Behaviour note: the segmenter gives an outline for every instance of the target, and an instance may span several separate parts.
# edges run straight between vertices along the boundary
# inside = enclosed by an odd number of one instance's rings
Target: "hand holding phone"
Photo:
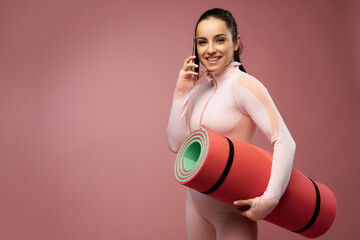
[[[195,37],[193,40],[193,51],[192,55],[185,59],[183,66],[180,71],[174,95],[174,99],[180,98],[181,97],[190,91],[196,84],[198,80],[203,74],[204,73],[199,71],[199,60],[197,52],[197,48],[196,39]]]

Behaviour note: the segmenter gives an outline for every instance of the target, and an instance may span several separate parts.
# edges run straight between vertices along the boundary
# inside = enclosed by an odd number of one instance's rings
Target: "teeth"
[[[208,58],[208,60],[213,61],[218,60],[220,58],[218,57],[216,58]]]

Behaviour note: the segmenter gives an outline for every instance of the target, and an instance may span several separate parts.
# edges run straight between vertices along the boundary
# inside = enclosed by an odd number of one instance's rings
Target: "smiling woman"
[[[223,68],[229,64],[230,62],[234,61],[234,53],[238,50],[240,42],[240,35],[236,35],[236,42],[233,41],[232,36],[227,27],[225,22],[213,17],[211,17],[200,22],[197,27],[196,39],[197,43],[197,50],[198,56],[200,61],[209,72],[215,71]],[[211,34],[218,33],[215,35]]]
[[[199,37],[197,39],[208,40],[203,38],[202,34],[206,35],[206,31],[201,33],[198,31],[204,31],[203,27],[209,27],[209,31],[214,30],[210,28],[217,28],[217,30],[221,30],[222,33],[214,37],[221,37],[222,34],[226,39],[216,39],[219,43],[227,41],[232,41],[233,46],[232,61],[240,62],[240,56],[243,50],[243,47],[240,35],[238,35],[237,26],[236,22],[230,12],[219,9],[211,9],[213,10],[206,11],[199,19],[196,25],[195,30],[195,36]],[[239,67],[239,69],[245,72],[245,70],[241,64]],[[206,21],[211,21],[210,24],[202,24]],[[205,26],[199,27],[200,24]],[[198,47],[198,51],[200,50]],[[198,43],[199,45],[199,40]]]
[[[234,199],[234,208],[192,189],[187,188],[186,209],[186,219],[187,235],[189,240],[210,239],[224,240],[229,239],[257,239],[257,225],[256,221],[264,218],[276,207],[289,182],[295,150],[295,143],[267,90],[257,79],[246,73],[240,62],[240,54],[242,50],[241,37],[237,33],[237,26],[233,17],[229,11],[217,8],[206,11],[200,18],[195,29],[195,36],[197,48],[197,56],[191,56],[186,59],[180,72],[177,82],[167,130],[168,143],[171,150],[176,153],[184,141],[190,133],[198,129],[203,125],[227,137],[251,143],[258,128],[264,133],[274,147],[271,175],[265,192],[260,196],[249,199]],[[203,72],[198,73],[193,69],[200,67],[195,63],[196,57],[207,70],[206,75],[210,82],[198,85],[197,76],[201,77]],[[247,206],[247,210],[241,210]]]

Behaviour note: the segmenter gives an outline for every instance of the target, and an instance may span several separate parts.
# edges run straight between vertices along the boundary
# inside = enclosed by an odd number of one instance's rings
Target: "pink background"
[[[185,187],[178,185],[173,178],[172,171],[175,155],[168,150],[166,139],[166,128],[177,75],[184,60],[191,52],[193,31],[197,18],[207,9],[217,7],[229,9],[235,17],[244,40],[243,62],[247,71],[265,84],[273,98],[297,144],[295,166],[308,176],[329,186],[335,193],[338,203],[338,214],[332,228],[321,239],[354,239],[358,235],[359,195],[359,109],[360,67],[359,1],[264,1],[220,1],[178,1],[90,1],[0,0],[0,239],[14,240],[133,239],[185,239],[184,207]],[[298,235],[262,221],[260,225],[259,239],[304,239]],[[256,141],[259,146],[271,149],[264,137],[259,136]]]

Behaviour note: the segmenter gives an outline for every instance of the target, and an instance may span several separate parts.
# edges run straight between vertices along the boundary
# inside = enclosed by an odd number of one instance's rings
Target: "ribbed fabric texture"
[[[198,84],[188,93],[182,97],[173,101],[167,131],[167,135],[169,147],[172,151],[177,152],[189,133],[199,129],[200,125],[204,125],[225,136],[251,143],[258,128],[262,131],[272,144],[274,148],[273,155],[273,161],[270,179],[266,190],[262,196],[257,197],[251,209],[255,219],[261,219],[271,212],[283,194],[289,181],[295,150],[295,143],[290,134],[282,118],[270,96],[267,90],[262,83],[252,76],[239,70],[240,63],[234,61],[225,68],[215,72],[207,72],[208,83]],[[207,203],[206,199],[211,197],[189,190],[191,196],[199,202]]]

